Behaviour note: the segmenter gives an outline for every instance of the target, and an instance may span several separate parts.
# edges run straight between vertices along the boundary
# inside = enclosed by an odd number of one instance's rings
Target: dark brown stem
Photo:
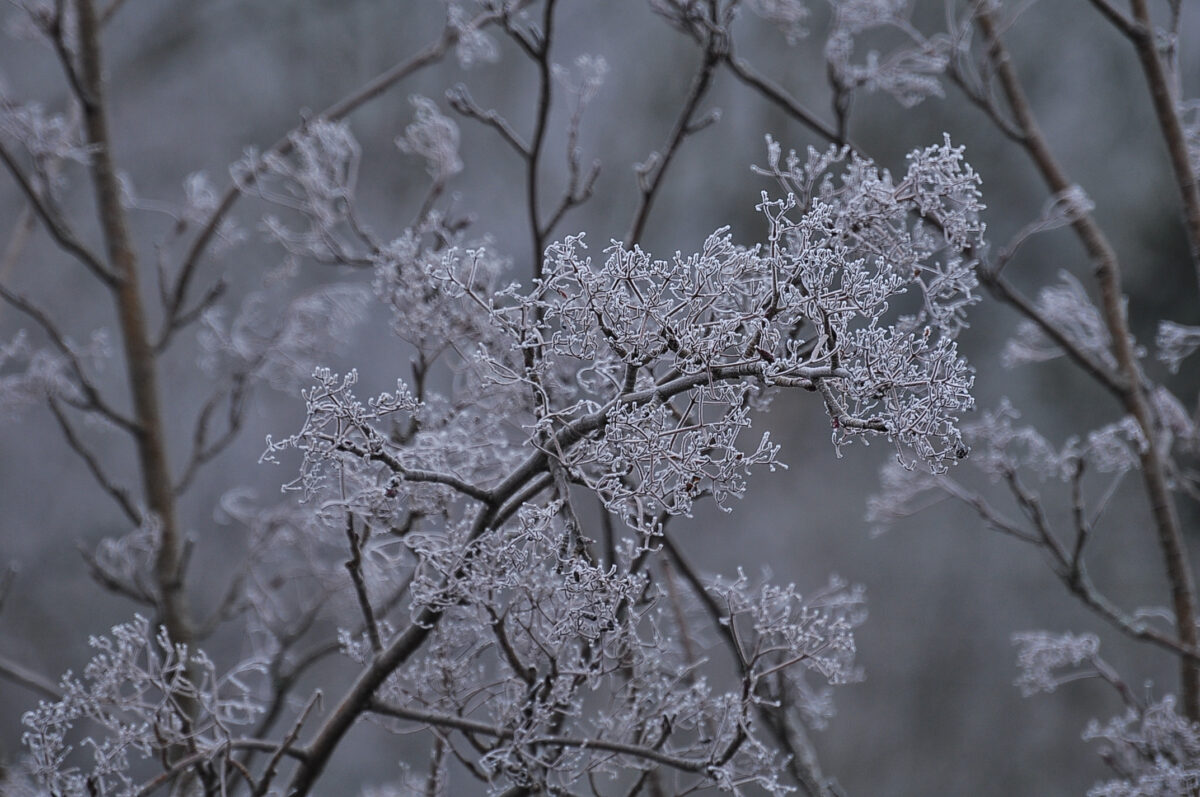
[[[128,490],[112,481],[93,452],[86,447],[75,431],[57,400],[52,397],[47,403],[69,447],[83,460],[89,471],[103,490],[113,498],[127,518],[135,526],[139,526],[145,521],[141,513],[134,504]]]
[[[191,644],[193,636],[181,573],[183,546],[178,524],[161,416],[156,359],[148,334],[140,290],[138,264],[121,201],[107,114],[99,41],[100,31],[93,0],[81,0],[78,4],[79,34],[79,62],[84,126],[92,153],[90,167],[97,209],[111,270],[117,281],[114,288],[128,379],[138,426],[137,452],[146,504],[161,526],[154,571],[158,589],[160,620],[174,643]]]
[[[1189,156],[1187,140],[1177,109],[1178,98],[1172,89],[1171,80],[1159,51],[1155,29],[1145,0],[1131,0],[1134,24],[1127,35],[1135,46],[1149,90],[1158,123],[1166,144],[1176,185],[1183,205],[1183,213],[1193,267],[1200,284],[1200,186]]]
[[[528,154],[526,184],[532,241],[533,273],[536,279],[541,279],[543,267],[543,256],[547,231],[542,224],[539,206],[539,171],[540,157],[545,138],[551,101],[551,69],[549,53],[554,17],[555,0],[546,0],[542,17],[542,26],[535,43],[534,58],[538,71],[538,92],[535,123]]]
[[[343,738],[350,728],[371,705],[375,691],[392,672],[419,649],[440,619],[441,611],[427,607],[414,620],[411,626],[370,662],[361,673],[305,750],[305,757],[285,792],[291,797],[302,797],[309,793]]]
[[[364,623],[373,652],[378,654],[383,647],[374,609],[370,601],[362,567],[362,539],[355,529],[353,514],[347,512],[346,530],[351,556],[345,565],[350,575],[358,602],[364,619]],[[364,527],[364,535],[369,531]]]
[[[732,50],[724,56],[724,61],[732,73],[738,80],[752,88],[779,108],[827,141],[834,144],[843,143],[855,149],[851,142],[845,141],[836,129],[821,120],[812,112],[805,108],[783,89],[758,72],[746,61],[733,55]]]
[[[1156,421],[1148,401],[1125,311],[1119,264],[1114,251],[1091,214],[1080,214],[1071,225],[1092,261],[1100,290],[1102,316],[1112,339],[1112,347],[1122,381],[1121,402],[1137,422],[1147,443],[1139,453],[1141,470],[1170,587],[1176,626],[1181,645],[1190,650],[1198,649],[1197,612],[1194,582],[1176,508],[1169,489]],[[1041,131],[989,9],[981,6],[976,21],[988,47],[988,56],[994,66],[1003,92],[1024,135],[1024,147],[1053,193],[1062,193],[1072,185]],[[1189,656],[1180,659],[1181,699],[1185,714],[1192,720],[1200,720],[1200,663]]]

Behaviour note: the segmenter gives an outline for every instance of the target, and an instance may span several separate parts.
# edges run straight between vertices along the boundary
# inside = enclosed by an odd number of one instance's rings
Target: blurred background
[[[863,516],[889,446],[851,447],[837,458],[821,403],[806,394],[781,396],[760,423],[781,445],[789,470],[760,474],[732,515],[706,511],[674,528],[696,563],[710,572],[764,572],[812,591],[832,573],[867,587],[870,615],[858,638],[865,681],[837,689],[835,720],[813,737],[825,768],[850,795],[992,795],[1081,793],[1107,773],[1081,734],[1090,718],[1105,719],[1121,709],[1111,689],[1090,681],[1026,700],[1015,687],[1013,632],[1036,629],[1096,631],[1104,652],[1140,695],[1174,692],[1176,664],[1158,651],[1116,638],[1071,599],[1035,551],[985,529],[969,510],[943,502],[873,539]],[[141,197],[179,202],[185,176],[202,170],[222,190],[245,147],[265,148],[305,119],[439,36],[447,8],[437,0],[128,0],[104,35],[116,158]],[[1133,50],[1085,3],[1029,4],[1006,34],[1040,121],[1063,163],[1091,198],[1123,261],[1135,329],[1148,345],[1158,318],[1200,324],[1200,311],[1165,154]],[[78,551],[127,530],[122,517],[63,442],[48,411],[35,407],[0,426],[0,562],[15,568],[14,582],[0,615],[0,653],[54,679],[88,660],[87,638],[129,618],[134,607],[96,588]],[[401,83],[349,117],[363,150],[359,202],[366,223],[384,240],[398,235],[416,214],[428,184],[424,162],[396,151],[393,141],[413,119],[409,94],[427,95],[460,124],[463,167],[440,205],[473,217],[472,230],[512,257],[514,278],[525,279],[532,263],[519,162],[491,129],[452,114],[443,94],[462,81],[481,106],[499,109],[522,134],[530,129],[536,83],[532,65],[500,37],[500,60],[465,70],[451,57]],[[582,156],[602,164],[593,200],[567,215],[554,237],[586,230],[594,255],[627,230],[637,197],[633,166],[662,146],[702,55],[693,41],[668,26],[643,0],[562,0],[551,58],[567,66],[580,54],[603,55],[609,77],[583,119]],[[721,121],[684,142],[651,215],[642,246],[661,256],[696,250],[709,232],[726,224],[745,245],[766,237],[755,203],[772,185],[749,168],[765,161],[764,134],[798,150],[826,143],[721,72],[704,107],[721,109]],[[902,172],[905,152],[953,137],[982,178],[990,239],[998,247],[1041,212],[1047,194],[1023,155],[948,84],[945,95],[908,110],[886,95],[857,95],[849,124],[852,139],[884,167]],[[261,391],[253,399],[240,440],[202,473],[181,506],[182,520],[197,543],[191,570],[195,605],[211,606],[244,533],[213,516],[221,494],[240,486],[271,499],[295,469],[258,464],[265,435],[290,435],[304,415],[299,394]],[[999,355],[1018,318],[985,296],[959,343],[977,369],[976,404],[990,409],[1005,395],[1055,443],[1116,419],[1120,408],[1062,362],[1005,370]],[[1169,597],[1142,496],[1130,477],[1098,532],[1091,567],[1096,582],[1127,607],[1165,604]],[[77,340],[114,323],[108,300],[39,230],[1,281],[51,309]],[[824,119],[831,119],[823,53],[830,6],[814,0],[806,37],[790,47],[781,32],[745,13],[736,28],[739,52]],[[6,98],[61,111],[67,95],[51,49],[21,35],[20,8],[5,9],[12,35],[0,45],[0,77]],[[407,356],[387,332],[386,313],[381,308],[332,367],[360,369],[360,395],[387,388],[407,372]],[[183,452],[205,390],[192,341],[181,341],[164,362],[162,378],[171,450]],[[1030,295],[1065,269],[1087,279],[1089,266],[1069,231],[1030,240],[1007,273]],[[254,240],[207,261],[205,284],[223,272],[233,297],[255,288],[284,260],[282,251]],[[323,783],[329,794],[394,778],[396,752],[374,740],[339,758]],[[0,679],[0,760],[20,756],[21,715],[37,695]],[[564,184],[566,102],[556,104],[543,172],[550,197]],[[1188,51],[1185,35],[1200,28],[1200,5],[1185,2],[1184,96],[1200,93],[1200,48]],[[138,239],[147,265],[171,222],[151,212],[135,214]],[[25,206],[8,174],[0,176],[0,235],[7,236]],[[75,219],[92,219],[90,188],[75,169],[63,203]],[[944,24],[942,1],[918,2],[914,19],[924,31]],[[0,305],[0,341],[29,324],[11,308]],[[307,263],[299,280],[311,284],[347,276]],[[217,639],[207,648],[217,661],[236,652],[238,639]],[[1167,380],[1192,398],[1200,378],[1185,371]],[[109,451],[118,474],[133,468],[122,440]],[[99,379],[118,397],[124,392],[116,361]],[[1045,486],[1055,508],[1068,510],[1064,488]],[[1198,539],[1195,513],[1183,518],[1193,546]],[[103,447],[105,431],[90,428],[90,438]]]

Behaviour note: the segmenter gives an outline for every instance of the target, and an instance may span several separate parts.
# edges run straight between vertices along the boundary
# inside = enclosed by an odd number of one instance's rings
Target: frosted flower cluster
[[[270,213],[261,218],[261,229],[294,257],[310,258],[318,262],[364,264],[364,238],[369,239],[369,233],[360,226],[353,211],[362,149],[346,123],[317,119],[291,133],[284,149],[261,153],[251,150],[230,169],[234,181],[244,193],[258,196],[274,207],[288,213],[282,218]]]
[[[720,506],[741,494],[752,466],[776,467],[778,450],[763,434],[745,444],[753,413],[778,388],[798,387],[821,395],[838,445],[866,435],[888,436],[911,461],[936,471],[966,454],[957,415],[971,408],[972,372],[953,342],[975,297],[972,264],[960,253],[981,238],[977,178],[949,141],[911,154],[908,171],[898,180],[860,158],[852,158],[836,183],[830,170],[849,156],[836,150],[785,159],[772,141],[767,170],[788,192],[785,200],[762,199],[769,242],[747,249],[718,229],[696,254],[663,260],[613,242],[600,264],[589,259],[583,236],[571,236],[547,249],[541,278],[531,290],[497,284],[506,263],[486,245],[430,246],[431,237],[411,230],[375,254],[375,293],[393,309],[396,333],[418,347],[417,384],[405,384],[415,402],[389,409],[387,418],[365,408],[331,373],[309,394],[310,417],[303,431],[276,445],[306,451],[300,485],[312,495],[326,476],[349,466],[358,476],[350,495],[382,494],[421,471],[424,483],[400,490],[399,500],[425,502],[432,492],[450,498],[461,480],[481,494],[498,485],[529,443],[557,462],[635,528],[650,530],[657,513],[688,514],[695,498],[712,495]],[[452,368],[452,393],[438,393],[423,383],[425,371],[439,357]]]
[[[459,133],[457,125],[450,119],[444,116],[432,100],[415,94],[410,100],[415,112],[415,121],[408,125],[403,135],[397,138],[395,143],[402,152],[419,156],[426,160],[429,173],[437,181],[442,181],[461,171],[463,167],[458,151]]]
[[[435,532],[409,544],[429,562],[443,558],[433,579],[418,575],[418,594],[434,583],[452,585],[437,598],[443,613],[422,656],[411,659],[388,680],[379,699],[396,707],[416,707],[430,715],[467,718],[496,742],[486,746],[476,765],[495,782],[552,792],[590,774],[600,783],[657,765],[634,751],[648,745],[681,774],[673,782],[680,789],[715,783],[741,794],[754,785],[776,795],[788,791],[777,779],[780,761],[753,719],[755,704],[776,702],[780,694],[809,696],[782,704],[784,712],[819,711],[820,692],[803,681],[806,673],[831,686],[856,679],[853,633],[865,616],[862,591],[839,582],[803,599],[794,588],[751,584],[747,578],[710,584],[708,599],[721,606],[736,640],[736,657],[744,667],[739,685],[723,692],[705,679],[697,652],[714,648],[713,630],[680,628],[677,611],[700,611],[695,597],[681,599],[637,569],[638,552],[628,548],[615,566],[599,566],[572,555],[558,501],[544,507],[525,506],[512,524],[472,543],[451,540],[441,545]],[[561,742],[550,766],[539,745]]]
[[[89,407],[91,379],[103,371],[112,355],[112,344],[106,329],[96,329],[85,343],[61,336],[53,346],[32,347],[28,336],[23,330],[7,343],[0,343],[0,367],[9,372],[0,375],[0,419],[9,419],[42,400],[52,398],[75,407]],[[95,415],[93,422],[102,426],[104,419]]]
[[[1181,795],[1193,793],[1200,787],[1200,726],[1176,712],[1176,699],[1169,695],[1159,701],[1144,707],[1131,707],[1123,714],[1103,723],[1093,720],[1084,731],[1084,740],[1100,742],[1102,756],[1119,777],[1097,784],[1088,791],[1088,797],[1142,797],[1148,795]]]
[[[825,47],[825,57],[835,84],[845,93],[861,87],[870,92],[881,91],[890,95],[907,109],[930,97],[943,97],[944,93],[940,78],[949,65],[950,41],[944,35],[926,39],[909,23],[912,7],[911,0],[834,0],[834,25]],[[854,60],[856,41],[862,34],[877,28],[887,28],[900,31],[909,41],[886,55],[870,49],[860,63]]]
[[[1159,360],[1165,363],[1172,373],[1178,372],[1181,362],[1200,348],[1200,327],[1189,326],[1163,320],[1160,324],[1156,340]]]
[[[690,514],[702,499],[728,510],[755,469],[780,467],[778,446],[753,429],[755,416],[781,388],[814,392],[828,412],[835,445],[874,435],[893,440],[906,466],[938,473],[966,454],[958,416],[971,408],[972,372],[953,342],[976,295],[970,250],[982,240],[977,177],[950,142],[914,152],[900,178],[844,151],[810,152],[806,162],[771,143],[764,173],[783,189],[783,199],[761,198],[766,242],[743,247],[724,228],[709,235],[696,252],[664,259],[614,241],[593,261],[582,233],[549,245],[532,284],[503,283],[509,264],[488,241],[468,241],[431,220],[373,251],[374,294],[391,312],[394,333],[412,347],[411,373],[388,392],[368,399],[356,395],[357,375],[318,368],[305,395],[307,418],[296,433],[268,443],[267,460],[300,453],[300,473],[287,487],[299,491],[319,520],[310,533],[351,537],[362,571],[373,573],[367,600],[392,600],[379,584],[399,585],[395,600],[429,639],[381,687],[376,720],[402,731],[409,722],[465,724],[490,741],[476,752],[477,776],[495,783],[550,790],[588,772],[606,775],[666,764],[682,788],[708,783],[739,793],[751,785],[781,794],[784,759],[754,724],[761,713],[819,727],[832,713],[829,688],[858,678],[853,633],[865,616],[863,592],[837,581],[812,595],[746,578],[692,583],[682,590],[656,583],[644,569],[671,517]],[[741,674],[737,688],[717,691],[702,675],[712,645],[725,645]],[[345,650],[364,663],[392,632],[390,622],[366,629],[341,629]],[[580,494],[590,493],[635,533],[609,529],[603,556]],[[708,631],[681,618],[710,613]]]
[[[1016,683],[1025,697],[1041,692],[1053,692],[1061,684],[1063,676],[1059,671],[1065,670],[1069,671],[1083,664],[1093,662],[1099,650],[1099,639],[1093,634],[1055,634],[1043,631],[1014,634],[1013,641],[1019,646],[1018,663],[1021,673]]]
[[[1079,280],[1064,270],[1060,275],[1060,284],[1043,288],[1038,295],[1037,308],[1043,317],[1050,321],[1073,341],[1100,361],[1111,367],[1116,367],[1111,350],[1111,337],[1103,320]],[[1029,320],[1023,320],[1002,354],[1004,364],[1010,367],[1022,364],[1046,361],[1063,355],[1062,349],[1047,337],[1041,328]]]
[[[11,97],[8,88],[0,76],[0,140],[19,145],[27,152],[39,174],[43,178],[51,176],[47,169],[52,162],[66,160],[87,164],[89,157],[89,151],[83,140],[82,132],[78,121],[59,113],[48,113],[40,103],[22,103]],[[53,188],[56,181],[51,178],[49,187]]]
[[[164,631],[155,632],[147,619],[137,616],[131,622],[113,627],[111,636],[91,638],[90,644],[96,652],[79,679],[69,673],[61,681],[62,700],[43,703],[23,716],[25,745],[30,757],[29,772],[52,794],[81,795],[132,795],[140,792],[139,761],[160,756],[196,755],[200,759],[216,758],[227,752],[235,730],[252,722],[262,709],[253,696],[252,680],[259,669],[254,663],[242,663],[237,670],[219,675],[213,662],[202,652],[169,642]],[[72,750],[88,751],[89,765],[81,765]]]
[[[1175,696],[1169,694],[1157,701],[1143,704],[1115,677],[1115,673],[1098,655],[1099,641],[1094,634],[1058,634],[1040,631],[1014,635],[1014,641],[1020,648],[1018,663],[1022,673],[1016,682],[1024,695],[1053,691],[1063,684],[1083,678],[1104,678],[1117,688],[1127,705],[1124,712],[1105,721],[1091,719],[1083,733],[1083,739],[1100,744],[1100,755],[1117,777],[1098,783],[1088,790],[1087,797],[1148,797],[1152,795],[1183,795],[1193,793],[1200,785],[1200,725],[1177,713]]]

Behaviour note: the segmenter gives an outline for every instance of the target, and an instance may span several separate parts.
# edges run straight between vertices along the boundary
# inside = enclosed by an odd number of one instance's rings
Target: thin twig
[[[296,740],[305,721],[313,709],[319,704],[323,694],[317,689],[294,723],[292,727],[279,744],[269,760],[262,777],[252,793],[252,797],[263,797],[267,792],[277,772],[278,767],[287,751],[293,748]]]
[[[83,444],[55,398],[51,397],[47,403],[68,445],[83,461],[97,483],[118,505],[129,521],[136,526],[142,525],[143,519],[141,511],[136,507],[128,489],[118,485],[109,478],[96,456]]]
[[[721,54],[718,48],[716,34],[709,34],[701,64],[693,79],[687,95],[681,107],[665,145],[651,162],[647,160],[647,174],[638,173],[639,193],[638,204],[624,242],[630,249],[640,242],[655,198],[664,181],[668,167],[686,137],[696,131],[693,127],[693,119],[701,102],[711,86],[713,74]]]
[[[1115,27],[1127,37],[1132,38],[1137,34],[1137,29],[1134,23],[1127,17],[1108,0],[1089,0],[1094,7]]]
[[[723,60],[734,76],[743,83],[751,87],[786,113],[829,142],[835,144],[842,143],[857,151],[856,147],[848,140],[842,141],[837,130],[818,118],[784,90],[759,73],[745,60],[734,55],[731,48],[725,55]]]
[[[1196,278],[1200,285],[1200,184],[1190,156],[1188,143],[1179,114],[1178,105],[1179,101],[1159,51],[1158,39],[1146,0],[1131,0],[1134,27],[1127,35],[1135,46],[1149,90],[1157,121],[1168,150],[1172,172],[1183,207],[1183,216],[1189,244],[1189,249]]]
[[[290,747],[280,748],[279,743],[271,740],[244,738],[232,740],[222,743],[218,749],[200,750],[171,763],[169,769],[142,785],[135,793],[136,797],[147,797],[154,792],[191,768],[225,751],[238,750],[250,750],[268,752],[275,752],[282,749],[283,754],[302,763],[308,759],[303,748]]]
[[[100,257],[83,244],[62,218],[56,207],[45,197],[38,193],[2,142],[0,142],[0,158],[49,232],[51,236],[61,248],[73,256],[107,286],[114,287],[119,279],[103,262]]]
[[[63,699],[62,693],[54,683],[40,674],[7,658],[0,656],[0,677],[29,689],[50,700],[59,701]]]
[[[362,546],[363,540],[355,530],[353,513],[347,512],[346,523],[346,533],[350,549],[350,559],[345,562],[345,567],[349,573],[364,620],[365,626],[372,650],[377,655],[383,648],[375,613],[370,601],[363,573]],[[364,528],[364,536],[370,528]]]

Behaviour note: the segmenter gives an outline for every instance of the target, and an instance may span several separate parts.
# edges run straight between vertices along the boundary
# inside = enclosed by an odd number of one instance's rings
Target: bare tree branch
[[[66,224],[57,208],[38,192],[16,162],[4,144],[0,141],[0,158],[53,238],[60,247],[74,257],[107,286],[115,287],[119,279],[98,256],[80,242],[76,235]]]
[[[1155,420],[1147,399],[1143,379],[1126,317],[1119,264],[1115,252],[1090,214],[1080,214],[1070,223],[1094,264],[1100,289],[1102,314],[1111,336],[1114,355],[1119,367],[1124,388],[1121,399],[1126,409],[1137,421],[1147,441],[1146,447],[1140,454],[1143,478],[1153,513],[1159,546],[1163,554],[1181,645],[1188,650],[1200,650],[1200,635],[1197,628],[1197,606],[1192,569],[1183,539],[1177,510],[1167,484],[1163,454],[1159,446]],[[1072,184],[1053,154],[1038,125],[1006,48],[998,33],[990,8],[981,7],[976,18],[1005,96],[1024,135],[1025,148],[1053,193],[1065,192]],[[1189,656],[1181,659],[1181,695],[1186,714],[1194,720],[1200,719],[1200,662]]]

